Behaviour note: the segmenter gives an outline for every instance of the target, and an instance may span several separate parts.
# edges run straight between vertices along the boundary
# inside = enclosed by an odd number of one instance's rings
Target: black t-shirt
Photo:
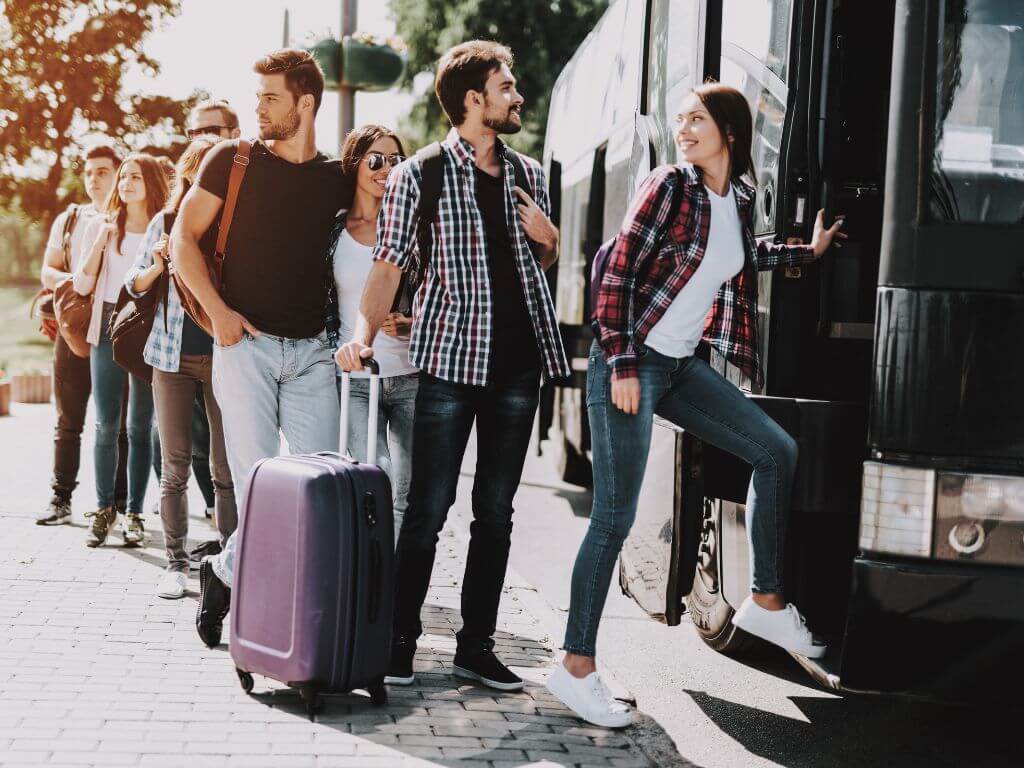
[[[342,176],[339,163],[320,153],[308,162],[296,164],[277,157],[259,140],[252,145],[249,165],[241,186],[226,249],[221,294],[226,303],[247,318],[262,332],[289,338],[312,338],[325,329],[329,268],[327,257],[329,237],[336,213],[341,206]],[[198,186],[225,200],[229,176],[238,141],[223,141],[210,150],[199,173]]]
[[[476,168],[476,200],[485,225],[489,271],[492,299],[492,330],[491,379],[500,381],[510,376],[530,370],[540,370],[540,360],[532,318],[529,312],[516,264],[512,241],[505,216],[505,202],[507,194],[502,178],[492,176]]]
[[[189,317],[186,312],[183,321],[180,355],[212,355],[212,338]]]

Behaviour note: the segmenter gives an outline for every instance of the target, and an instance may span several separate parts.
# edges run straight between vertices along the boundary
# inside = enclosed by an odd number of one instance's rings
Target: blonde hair
[[[221,137],[205,134],[197,137],[190,142],[179,158],[175,168],[174,186],[164,210],[169,213],[176,213],[180,206],[185,195],[194,183],[203,161],[210,149],[222,140]]]

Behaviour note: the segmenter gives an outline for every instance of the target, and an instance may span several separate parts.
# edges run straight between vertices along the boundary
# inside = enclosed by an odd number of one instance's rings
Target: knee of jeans
[[[798,460],[799,452],[798,442],[788,433],[782,432],[778,441],[778,445],[775,449],[777,460],[784,465],[787,470],[791,472],[795,469]]]
[[[620,545],[628,536],[636,517],[636,505],[628,508],[610,510],[609,514],[598,514],[592,513],[589,526],[590,530],[605,537],[615,540]]]
[[[101,445],[108,445],[116,443],[120,430],[120,425],[117,420],[112,422],[97,422],[96,426],[95,439],[96,444]]]

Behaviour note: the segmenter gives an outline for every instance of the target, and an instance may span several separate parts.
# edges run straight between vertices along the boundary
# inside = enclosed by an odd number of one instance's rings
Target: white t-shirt
[[[372,254],[373,248],[358,242],[345,230],[339,238],[333,260],[334,277],[339,303],[340,329],[340,342],[345,343],[353,338],[363,290],[373,264]],[[397,339],[379,331],[373,342],[374,357],[380,366],[380,376],[387,377],[416,373],[418,369],[409,362],[409,340]],[[358,373],[353,376],[368,376],[368,373]]]
[[[689,357],[693,354],[702,336],[706,318],[722,285],[740,272],[744,263],[744,250],[741,224],[731,186],[724,198],[707,189],[711,204],[711,216],[708,238],[703,258],[698,268],[676,296],[664,314],[647,335],[645,344],[663,355],[675,358]]]
[[[92,204],[79,206],[77,219],[70,237],[70,271],[74,272],[81,263],[85,255],[86,246],[84,242],[86,229],[89,221],[97,212]],[[51,227],[47,244],[47,249],[61,249],[62,241],[65,224],[68,218],[68,211],[64,210],[56,217]]]
[[[119,249],[117,235],[109,238],[103,258],[102,283],[97,283],[94,293],[95,297],[105,303],[116,302],[126,274],[136,258],[137,252],[144,238],[145,233],[126,233]],[[86,256],[94,243],[100,228],[104,222],[104,217],[96,216],[91,219],[86,229],[84,249]]]

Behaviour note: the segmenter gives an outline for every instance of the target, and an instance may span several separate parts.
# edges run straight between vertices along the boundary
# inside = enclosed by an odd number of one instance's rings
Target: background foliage
[[[513,2],[494,2],[490,0],[390,0],[398,34],[408,44],[409,62],[404,84],[408,86],[418,73],[434,73],[437,60],[445,50],[463,41],[473,39],[493,39],[508,45],[515,55],[514,72],[526,101],[523,112],[523,130],[509,141],[518,150],[535,157],[541,156],[551,89],[562,68],[608,7],[608,0],[517,0]],[[431,88],[415,105],[401,130],[418,145],[442,138],[449,126]]]

